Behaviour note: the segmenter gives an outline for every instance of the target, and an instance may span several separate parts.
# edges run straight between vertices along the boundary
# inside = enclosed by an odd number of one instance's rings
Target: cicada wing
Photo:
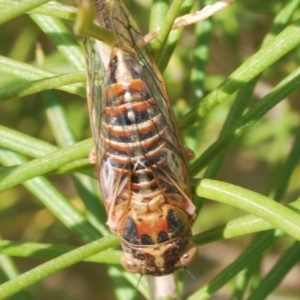
[[[167,144],[162,151],[166,158],[157,165],[152,165],[151,168],[154,175],[160,183],[162,190],[166,193],[171,204],[181,207],[191,215],[195,214],[196,209],[192,201],[189,179],[185,154],[173,111],[168,97],[162,76],[149,54],[140,32],[134,21],[131,17],[125,5],[119,0],[113,0],[114,8],[111,12],[110,16],[112,21],[110,25],[111,29],[117,40],[118,46],[128,52],[138,63],[143,72],[141,78],[146,84],[144,93],[150,98],[155,99],[155,103],[148,111],[150,119],[154,120],[156,115],[161,115],[163,119],[155,124],[156,134]],[[146,157],[151,155],[145,153]]]
[[[123,163],[123,172],[115,172],[114,159],[109,147],[103,142],[103,131],[108,117],[104,112],[103,108],[107,106],[106,99],[104,94],[107,80],[106,75],[107,67],[105,64],[105,58],[103,53],[98,53],[107,46],[100,43],[102,42],[87,39],[85,44],[88,75],[87,82],[87,94],[89,111],[93,136],[95,145],[96,163],[96,172],[99,179],[101,191],[108,214],[108,219],[107,223],[111,230],[114,231],[117,225],[119,219],[128,206],[130,193],[128,193],[129,184],[128,184],[130,175],[126,169],[128,167],[128,163]],[[110,132],[108,128],[108,135]]]
[[[99,58],[98,52],[96,48],[96,44],[94,40],[89,38],[85,38],[84,45],[86,55],[87,75],[87,82],[86,86],[87,92],[87,98],[91,127],[94,141],[98,141],[100,130],[100,124],[101,120],[99,116],[101,111],[102,87],[103,82],[104,78],[104,74],[105,70],[103,65]]]
[[[183,147],[179,136],[173,111],[169,102],[162,77],[149,55],[138,28],[124,5],[120,0],[108,0],[106,1],[96,1],[96,4],[100,2],[104,5],[98,8],[101,12],[98,17],[98,23],[113,33],[116,38],[116,47],[122,51],[126,52],[137,67],[137,92],[143,91],[143,96],[150,104],[150,108],[143,112],[149,115],[149,121],[153,126],[152,136],[154,141],[158,139],[156,146],[153,141],[152,150],[146,149],[145,137],[137,137],[136,141],[141,149],[145,150],[142,158],[138,160],[137,164],[149,165],[151,171],[170,204],[180,207],[190,215],[194,215],[195,207],[192,202],[186,162]],[[119,162],[120,156],[114,154],[109,142],[103,142],[116,140],[114,133],[116,126],[107,126],[110,116],[105,114],[105,108],[111,106],[105,91],[111,82],[108,71],[112,56],[113,49],[109,46],[95,40],[91,51],[93,62],[89,61],[89,82],[88,86],[89,96],[89,103],[93,134],[95,142],[101,191],[109,214],[108,225],[114,231],[121,216],[127,212],[130,205],[132,172],[137,171],[131,160],[132,156],[129,150],[127,157],[128,161]],[[139,125],[135,124],[135,132],[140,132]],[[114,93],[114,87],[110,87],[110,93]],[[104,79],[102,75],[103,71],[107,75]],[[118,98],[117,93],[111,97]]]

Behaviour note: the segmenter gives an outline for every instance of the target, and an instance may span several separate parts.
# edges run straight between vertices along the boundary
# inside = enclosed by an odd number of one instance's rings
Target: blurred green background
[[[197,68],[192,54],[197,42],[194,25],[186,28],[164,74],[167,87],[178,120],[206,94],[212,90],[249,57],[256,52],[284,1],[274,0],[263,1],[255,0],[246,0],[237,2],[213,17],[208,47],[209,53],[205,68],[203,87],[199,88],[192,81],[193,73]],[[266,195],[270,195],[276,176],[292,145],[295,131],[299,126],[299,88],[286,99],[268,112],[252,129],[231,145],[218,175],[217,179],[235,184]],[[82,245],[82,241],[71,231],[63,225],[24,188],[19,185],[0,194],[0,234],[3,239],[18,241],[74,245]],[[22,15],[0,26],[0,55],[59,73],[67,73],[76,71],[28,15]],[[34,299],[114,299],[113,286],[102,264],[81,263],[47,278],[28,289]],[[54,137],[46,117],[45,102],[39,93],[0,103],[0,124],[50,143],[56,144]],[[252,237],[247,236],[231,240],[221,241],[200,247],[198,259],[188,268],[198,280],[196,283],[185,273],[185,291],[187,295],[209,280],[221,269],[232,261],[245,248]],[[182,133],[185,144],[193,149],[197,157],[216,140],[233,101],[234,96],[209,112],[208,116],[190,130]],[[86,98],[56,90],[55,92],[63,105],[70,128],[78,141],[91,137],[86,102]],[[299,49],[296,48],[274,64],[263,75],[257,84],[248,108],[252,107],[280,81],[299,65]],[[240,210],[207,200],[192,229],[196,233],[213,227],[244,214]],[[300,274],[300,266],[296,265],[269,299],[299,299],[300,289],[299,280]],[[51,175],[50,180],[75,206],[84,212],[84,206],[69,175]],[[131,12],[144,33],[148,32],[149,13],[151,2],[139,0],[131,3]],[[292,239],[282,238],[272,246],[262,264],[263,273],[269,270],[285,247],[291,243]],[[295,168],[282,203],[285,203],[299,196],[299,182],[300,170],[299,165]],[[15,263],[24,272],[45,260],[33,259],[15,258]],[[0,89],[23,81],[1,73]],[[232,287],[228,285],[210,299],[228,299]],[[69,20],[64,22],[73,34],[73,24]],[[64,4],[76,6],[75,1],[59,1]],[[292,19],[297,19],[300,15],[299,7]],[[75,37],[81,45],[82,37]]]

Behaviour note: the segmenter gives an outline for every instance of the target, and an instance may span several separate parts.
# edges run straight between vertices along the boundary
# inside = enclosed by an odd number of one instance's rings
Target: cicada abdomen
[[[165,89],[162,77],[149,56],[138,29],[119,0],[111,1],[95,1],[98,14],[97,20],[99,24],[112,32],[117,39],[112,48],[96,40],[93,51],[94,61],[88,58],[89,72],[88,96],[91,110],[92,126],[96,149],[97,172],[100,180],[100,187],[108,213],[108,227],[121,237],[124,254],[122,258],[122,264],[128,271],[157,276],[168,274],[185,265],[194,257],[197,248],[192,244],[190,226],[196,211],[192,198],[184,150],[178,134],[174,117]],[[105,72],[104,78],[100,85],[96,75],[100,72]]]

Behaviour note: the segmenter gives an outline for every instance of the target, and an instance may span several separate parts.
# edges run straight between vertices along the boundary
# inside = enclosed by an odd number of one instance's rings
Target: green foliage
[[[280,1],[237,1],[211,18],[189,27],[169,32],[175,17],[200,8],[199,1],[176,1],[154,0],[152,4],[148,1],[139,6],[134,2],[130,3],[130,10],[144,32],[162,25],[160,35],[150,45],[159,68],[164,71],[165,80],[185,144],[195,151],[196,157],[190,164],[190,172],[194,179],[195,201],[200,210],[193,227],[200,254],[189,268],[198,282],[194,283],[190,277],[177,280],[185,299],[208,299],[217,293],[224,299],[264,299],[281,293],[284,299],[298,299],[299,287],[282,280],[299,261],[300,218],[299,181],[300,129],[298,91],[300,73],[298,48],[300,43],[300,0]],[[129,274],[119,267],[121,251],[113,249],[119,245],[119,237],[110,234],[105,224],[106,215],[87,156],[92,147],[85,97],[85,69],[81,38],[73,34],[77,8],[53,1],[29,0],[0,0],[1,15],[0,20],[0,60],[0,121],[0,222],[1,226],[0,257],[1,278],[0,299],[41,299],[40,294],[45,299],[94,299],[96,294],[99,299],[129,299],[134,296],[138,275]],[[149,291],[143,278],[138,288],[142,299],[149,299]],[[94,262],[87,268],[85,263],[65,269],[83,260]],[[200,4],[204,6],[213,3],[207,0]],[[70,288],[72,282],[78,282],[75,287]],[[269,265],[275,256],[275,265]],[[40,258],[49,260],[41,264]],[[268,273],[259,270],[268,268]]]

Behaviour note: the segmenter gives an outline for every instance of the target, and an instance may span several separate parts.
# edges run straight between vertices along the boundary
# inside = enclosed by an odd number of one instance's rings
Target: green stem
[[[60,74],[49,71],[31,66],[31,65],[13,60],[6,57],[0,56],[0,72],[9,75],[28,81],[33,80],[38,80],[46,77],[50,77],[59,75]],[[74,84],[70,86],[60,87],[58,88],[70,93],[77,94],[85,98],[86,96],[85,88],[82,87],[82,84],[78,85],[79,84]]]
[[[67,27],[58,19],[52,17],[39,15],[31,15],[31,17],[45,34],[48,36],[57,48],[63,55],[69,63],[75,67],[77,71],[85,71],[85,59],[80,46],[76,39],[73,37]]]
[[[0,125],[0,147],[6,148],[16,152],[32,157],[39,157],[58,150],[59,148],[53,145],[35,138],[15,130],[8,128],[4,126]]]
[[[261,300],[266,299],[267,296],[271,294],[271,293],[279,284],[290,270],[294,266],[299,262],[300,242],[296,241],[284,254],[279,260],[269,273],[262,279],[257,289],[256,288],[246,300]]]
[[[29,11],[26,11],[26,13],[31,14],[41,14],[59,18],[70,20],[74,21],[76,18],[77,9],[74,7],[69,6],[61,4],[57,2],[51,1],[50,3],[46,3],[40,6]],[[20,5],[20,1],[18,0],[0,0],[0,8],[1,10],[9,5],[11,9],[15,8]]]
[[[94,4],[90,1],[85,1],[83,6],[81,2],[79,5],[79,7],[75,25],[74,27],[74,31],[76,35],[88,36],[105,43],[108,45],[115,45],[116,40],[113,34],[109,31],[94,24],[93,22],[95,18],[95,9]]]
[[[275,228],[279,228],[300,241],[300,215],[292,210],[260,194],[247,190],[243,188],[226,183],[207,179],[202,179],[196,191],[199,196],[224,203],[234,206],[259,217],[272,224]]]
[[[300,44],[300,20],[298,20],[281,32],[278,36],[268,43],[267,47],[265,47],[257,52],[252,56],[215,89],[205,97],[201,103],[196,106],[180,120],[179,127],[181,130],[185,130],[193,124],[199,121],[210,112],[209,111],[217,105],[226,99],[233,93],[267,68],[284,55]]]
[[[108,236],[93,242],[62,255],[54,259],[36,267],[29,271],[5,283],[0,286],[0,299],[4,299],[45,278],[61,270],[79,262],[88,257],[98,252],[117,246],[119,243],[119,238],[115,236]]]
[[[149,25],[149,32],[153,31],[157,28],[161,26],[164,22],[166,14],[167,14],[169,2],[168,0],[153,0],[153,2],[151,6],[150,16]]]
[[[48,90],[56,88],[60,88],[63,86],[75,83],[84,82],[86,81],[86,74],[81,72],[82,73],[74,73],[58,75],[50,78],[46,78],[40,79],[33,81],[22,83],[0,89],[0,101],[12,99],[21,97],[37,93],[44,90]]]
[[[51,259],[59,256],[66,253],[78,249],[75,247],[64,245],[57,245],[49,244],[33,243],[19,242],[4,240],[0,240],[0,253],[8,256],[25,257],[35,257]],[[123,252],[119,250],[110,250],[98,253],[83,260],[89,262],[101,263],[112,264],[120,264],[120,258]],[[16,276],[10,277],[12,278]]]
[[[260,74],[245,85],[239,90],[234,102],[232,106],[225,122],[220,133],[220,137],[240,118],[246,107],[250,99],[256,84],[260,78]],[[265,37],[262,43],[261,48],[265,47],[273,38],[287,26],[300,3],[300,0],[294,0],[285,4],[280,8],[278,13],[275,18],[272,26],[269,32]],[[212,179],[216,177],[219,170],[224,159],[226,154],[226,150],[224,150],[209,164],[207,168],[203,177]]]
[[[221,271],[217,276],[208,283],[202,287],[196,292],[187,299],[189,300],[201,300],[208,299],[218,290],[223,286],[237,274],[247,266],[261,255],[265,249],[271,245],[282,233],[282,232],[277,231],[277,233],[270,232],[264,239],[261,239],[254,244],[250,246],[232,263]]]
[[[93,146],[91,139],[84,141],[59,150],[40,158],[35,159],[22,165],[9,170],[1,174],[0,191],[10,188],[25,181],[33,178],[37,176],[43,175],[52,171],[68,163],[80,158],[87,156],[90,150]],[[0,156],[5,154],[5,150],[0,150]]]
[[[201,245],[213,242],[219,240],[224,239],[228,239],[248,234],[269,230],[274,228],[274,226],[268,222],[256,216],[252,215],[248,215],[240,218],[233,219],[224,224],[220,225],[216,227],[193,236],[193,240],[197,245]],[[296,201],[288,204],[287,207],[297,212],[300,212],[300,200]]]
[[[248,112],[233,126],[228,130],[215,142],[198,158],[194,161],[190,169],[191,175],[195,175],[211,161],[215,157],[225,149],[232,141],[240,136],[247,130],[252,126],[264,115],[273,107],[277,104],[299,86],[300,72],[300,67],[299,67],[283,80],[267,95],[256,105]]]
[[[165,44],[168,36],[170,32],[173,25],[174,21],[178,15],[181,7],[184,1],[185,0],[174,0],[171,5],[165,18],[165,20],[156,38],[156,39],[151,42],[151,47],[153,51],[153,56],[156,61],[161,50]]]
[[[45,3],[51,1],[49,0],[21,0],[23,1],[19,1],[18,5],[13,7],[9,5],[5,6],[7,7],[2,8],[0,16],[0,24],[4,23],[14,18],[27,12],[28,11],[40,6]]]
[[[156,59],[156,62],[158,67],[161,72],[164,72],[165,68],[166,68],[171,57],[180,38],[182,34],[184,27],[182,27],[175,30],[172,30],[169,34],[164,46],[159,53],[159,54]],[[189,13],[195,1],[193,0],[185,0],[181,7],[180,12],[178,16],[181,16]]]
[[[27,189],[45,205],[47,209],[51,212],[67,227],[74,231],[79,236],[85,241],[90,242],[102,236],[72,204],[69,200],[65,197],[46,179],[42,177],[37,177],[22,183]],[[5,166],[9,166],[17,164],[23,164],[27,161],[23,156],[6,150],[0,150],[0,160],[1,164]]]
[[[0,255],[0,266],[1,270],[4,275],[5,279],[10,280],[18,276],[19,274],[19,272],[16,267],[14,263],[11,258],[5,255]],[[13,300],[30,300],[34,299],[26,292],[28,291],[21,291],[14,295]]]
[[[80,197],[83,201],[85,205],[86,211],[85,213],[89,221],[104,235],[108,234],[107,226],[105,226],[106,212],[103,206],[103,202],[99,200],[98,192],[95,188],[94,179],[77,173],[73,173],[72,176],[76,189]],[[46,107],[46,113],[50,127],[57,143],[61,147],[65,147],[74,144],[76,140],[67,121],[66,113],[57,94],[53,91],[48,91],[41,94]]]

